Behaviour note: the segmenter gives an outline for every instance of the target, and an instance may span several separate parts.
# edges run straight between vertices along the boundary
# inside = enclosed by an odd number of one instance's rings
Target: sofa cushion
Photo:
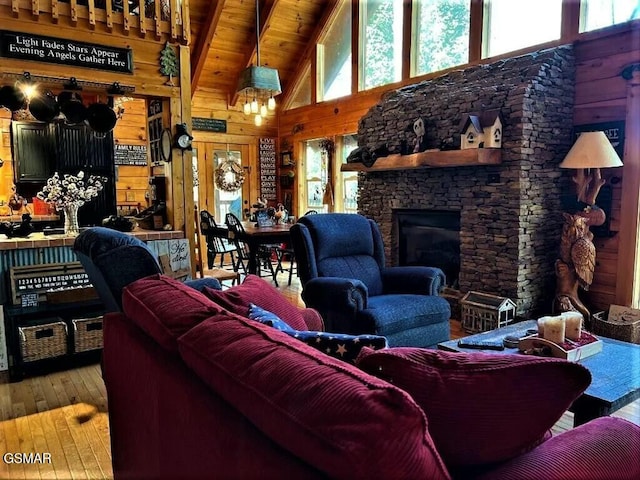
[[[214,303],[206,296],[181,282],[160,274],[156,274],[136,281],[124,288],[122,297],[123,311],[127,316],[164,348],[168,350],[177,351],[176,339],[188,330],[205,319],[217,313],[224,311],[222,307]]]
[[[327,356],[275,329],[251,320],[221,314],[205,320],[178,339],[180,354],[184,360],[205,383],[237,409],[276,443],[332,478],[450,478],[447,471],[432,443],[424,414],[407,393],[348,364]]]
[[[516,355],[504,355],[480,353],[456,353],[405,347],[398,347],[376,351],[364,348],[355,363],[363,370],[386,380],[409,393],[424,411],[429,422],[429,429],[440,454],[449,468],[462,468],[507,460],[522,453],[543,441],[547,432],[575,400],[588,386],[591,380],[590,372],[581,365],[563,360]]]
[[[281,292],[268,282],[255,275],[247,275],[242,284],[231,287],[224,291],[205,288],[204,293],[213,301],[229,311],[245,317],[248,316],[250,303],[253,303],[275,314],[296,330],[303,330],[307,328],[303,317],[299,308],[291,303]]]

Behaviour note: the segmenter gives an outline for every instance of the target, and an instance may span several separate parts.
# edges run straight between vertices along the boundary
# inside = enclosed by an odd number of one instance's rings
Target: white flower
[[[108,180],[106,177],[90,175],[87,180],[83,171],[81,171],[75,176],[65,173],[61,181],[57,171],[52,177],[48,179],[42,190],[36,194],[38,198],[55,206],[56,210],[61,210],[65,207],[71,204],[76,204],[80,206],[97,196],[100,191],[104,188],[104,183]]]

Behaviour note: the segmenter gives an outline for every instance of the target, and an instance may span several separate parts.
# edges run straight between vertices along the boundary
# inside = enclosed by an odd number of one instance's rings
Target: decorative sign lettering
[[[21,295],[25,292],[37,292],[55,289],[78,288],[88,286],[92,286],[86,273],[69,273],[35,276],[27,278],[21,278],[19,277],[14,279],[14,287],[16,292]]]
[[[38,293],[23,293],[21,296],[21,307],[25,308],[26,307],[37,307],[39,303],[39,297]]]
[[[114,149],[114,161],[116,165],[126,165],[147,166],[147,145],[137,145],[115,144]]]
[[[575,126],[574,129],[576,136],[583,132],[603,131],[609,140],[621,159],[623,159],[624,151],[625,125],[625,121],[615,121],[611,122],[605,122],[583,125]]]
[[[227,124],[226,120],[219,119],[196,117],[192,117],[192,126],[193,130],[208,131],[223,133],[227,133]]]
[[[259,138],[259,153],[260,197],[268,201],[274,201],[277,199],[276,184],[276,143],[275,138]]]
[[[127,73],[132,73],[133,69],[132,50],[125,48],[119,48],[38,35],[5,31],[0,31],[0,56],[5,57],[90,68]]]

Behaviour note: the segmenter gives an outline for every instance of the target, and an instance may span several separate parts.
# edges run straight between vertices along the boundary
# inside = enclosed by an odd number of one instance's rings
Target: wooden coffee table
[[[603,351],[578,362],[587,368],[591,372],[592,382],[585,392],[577,399],[569,409],[574,413],[574,426],[580,425],[600,416],[606,416],[640,398],[640,345],[630,343],[599,336],[603,343]],[[502,340],[506,335],[525,336],[528,329],[536,328],[536,320],[530,320],[517,323],[498,329],[473,335],[465,338],[476,340]],[[457,339],[438,344],[438,349],[455,352],[482,352],[496,354],[521,354],[517,348],[506,348],[502,351],[490,350],[476,350],[460,348]]]

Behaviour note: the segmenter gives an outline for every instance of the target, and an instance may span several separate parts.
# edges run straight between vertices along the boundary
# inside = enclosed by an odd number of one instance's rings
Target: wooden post
[[[52,20],[56,23],[58,22],[59,18],[58,4],[58,0],[51,0],[51,10]]]
[[[627,95],[622,188],[621,201],[622,206],[619,236],[618,263],[616,290],[616,304],[638,308],[640,301],[638,294],[640,280],[635,273],[640,272],[640,262],[638,233],[640,226],[640,121],[638,114],[640,107],[640,62],[627,66],[620,75],[627,80]]]
[[[12,8],[12,12],[15,17],[17,17],[19,14],[19,0],[12,0],[12,4],[11,2]]]
[[[123,28],[125,33],[128,34],[130,29],[130,19],[129,4],[127,0],[123,1]]]
[[[39,4],[39,0],[33,0],[31,1],[32,7],[32,15],[37,16],[39,16],[40,11]]]
[[[106,14],[106,25],[109,30],[113,30],[113,15],[112,0],[106,0],[105,6]]]
[[[95,14],[95,0],[88,0],[87,4],[88,4],[89,25],[90,24],[92,29],[95,28],[96,23]]]
[[[78,19],[77,4],[77,0],[70,0],[70,6],[71,20],[73,23],[77,23]],[[125,4],[128,2],[124,2]]]
[[[182,5],[182,37],[185,44],[188,45],[190,44],[190,21],[189,4],[189,0],[183,0]]]
[[[161,37],[162,29],[161,25],[162,17],[161,6],[161,2],[157,0],[155,2],[155,16],[154,20],[155,30],[155,35],[156,39],[160,39]]]
[[[170,22],[171,38],[175,40],[177,37],[177,26],[179,18],[179,10],[177,4],[177,0],[170,0],[171,8],[171,15],[169,20]]]

